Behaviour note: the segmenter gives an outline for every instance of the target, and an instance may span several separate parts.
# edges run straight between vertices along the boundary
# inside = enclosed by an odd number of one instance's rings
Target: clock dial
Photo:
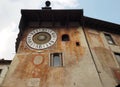
[[[57,39],[57,35],[56,34],[53,30],[45,28],[39,28],[41,29],[37,29],[30,32],[27,37],[27,44],[31,47],[35,49],[43,49],[51,46],[55,43]]]
[[[41,44],[41,45],[46,43],[50,41],[51,37],[52,36],[48,33],[44,32],[40,32],[40,33],[35,34],[32,39],[33,39],[33,41],[37,44]]]

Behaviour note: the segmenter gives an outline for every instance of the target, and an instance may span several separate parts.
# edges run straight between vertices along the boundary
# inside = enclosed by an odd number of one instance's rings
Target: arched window
[[[69,40],[69,35],[65,34],[63,35],[62,36],[62,41],[69,41],[70,39]]]

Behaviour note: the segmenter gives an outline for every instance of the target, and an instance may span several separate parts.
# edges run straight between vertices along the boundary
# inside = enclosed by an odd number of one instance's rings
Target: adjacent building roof
[[[11,64],[12,60],[8,60],[0,59],[0,65],[7,65]]]
[[[90,28],[95,29],[103,31],[110,32],[118,34],[120,34],[120,25],[118,24],[113,23],[105,21],[98,19],[87,17],[84,16],[84,26],[88,27],[92,27]]]

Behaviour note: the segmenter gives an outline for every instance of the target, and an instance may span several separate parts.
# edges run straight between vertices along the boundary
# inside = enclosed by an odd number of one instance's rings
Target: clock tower
[[[83,11],[82,9],[62,10],[54,10],[49,7],[50,3],[48,0],[46,3],[46,7],[43,7],[42,10],[27,10],[25,9],[21,10],[21,15],[22,13],[21,20],[19,26],[20,32],[19,32],[16,44],[16,54],[13,60],[7,75],[1,87],[103,87],[99,76],[90,52],[89,49],[86,38],[84,34],[84,29],[83,31],[84,25]]]

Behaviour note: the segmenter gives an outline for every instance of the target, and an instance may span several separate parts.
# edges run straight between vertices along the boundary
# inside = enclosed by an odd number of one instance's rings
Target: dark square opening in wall
[[[69,35],[68,34],[64,34],[63,36],[62,34],[62,41],[70,41]]]
[[[76,42],[76,46],[80,46],[80,43],[78,42]]]

